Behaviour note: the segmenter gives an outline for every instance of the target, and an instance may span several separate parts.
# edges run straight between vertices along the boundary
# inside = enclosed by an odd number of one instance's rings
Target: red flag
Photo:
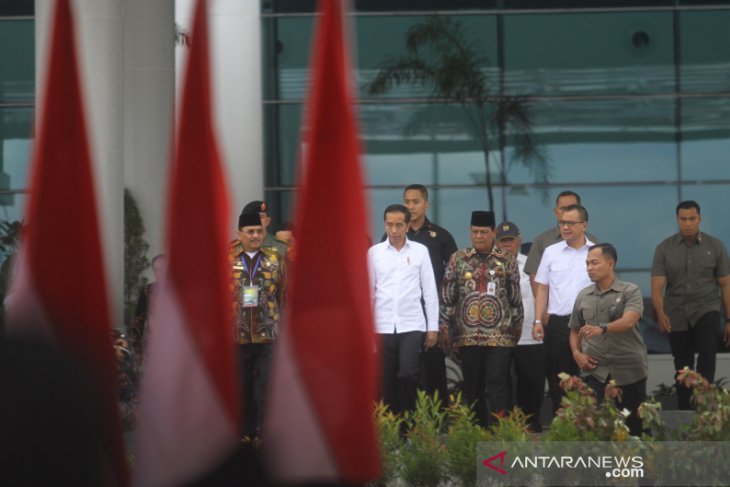
[[[166,249],[169,258],[167,272],[154,304],[154,325],[151,332],[140,400],[138,431],[138,449],[134,482],[140,485],[180,485],[200,477],[220,464],[238,445],[238,417],[233,338],[233,322],[228,261],[228,200],[212,124],[209,70],[207,1],[199,0],[196,5],[171,177]]]
[[[275,359],[264,438],[272,473],[284,481],[328,481],[363,482],[377,478],[380,467],[373,417],[373,404],[377,394],[377,366],[373,348],[374,336],[367,267],[367,224],[355,116],[352,104],[348,61],[340,0],[322,0],[314,50],[303,186],[297,202],[297,253],[292,269],[289,318],[283,328]]]
[[[24,232],[16,279],[8,299],[8,332],[41,336],[55,343],[89,373],[101,400],[98,406],[102,423],[100,431],[100,465],[107,484],[128,485],[128,479],[117,400],[117,378],[110,333],[110,315],[106,291],[107,285],[101,248],[91,159],[78,72],[74,27],[69,0],[57,0],[54,14],[46,81],[33,161],[29,203],[26,211]]]

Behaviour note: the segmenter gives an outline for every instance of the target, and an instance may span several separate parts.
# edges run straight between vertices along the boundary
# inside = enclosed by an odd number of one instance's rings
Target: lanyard
[[[241,260],[249,278],[249,285],[253,285],[253,278],[256,274],[259,265],[261,260],[261,254],[259,253],[253,267],[253,271],[251,272],[245,258],[244,254],[241,254]]]

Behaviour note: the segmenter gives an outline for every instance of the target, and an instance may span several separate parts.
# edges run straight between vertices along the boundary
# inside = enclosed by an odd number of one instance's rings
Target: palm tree
[[[508,96],[498,92],[492,95],[494,82],[487,77],[483,68],[489,63],[475,41],[469,39],[469,33],[460,21],[447,17],[434,16],[411,27],[405,34],[406,54],[388,58],[381,64],[375,77],[369,84],[369,94],[375,95],[384,93],[393,87],[405,84],[415,84],[430,88],[432,96],[446,103],[458,103],[466,113],[468,122],[467,130],[480,143],[484,157],[489,210],[494,210],[493,182],[489,161],[490,148],[499,149],[498,168],[501,186],[506,189],[508,172],[514,163],[521,164],[530,170],[536,183],[548,183],[550,168],[541,148],[534,143],[532,125],[532,114],[528,100],[522,96]],[[414,113],[407,128],[408,132],[425,123],[419,113]],[[504,155],[507,133],[511,138],[513,149],[512,155],[507,161]],[[506,204],[503,204],[503,218],[507,219]]]

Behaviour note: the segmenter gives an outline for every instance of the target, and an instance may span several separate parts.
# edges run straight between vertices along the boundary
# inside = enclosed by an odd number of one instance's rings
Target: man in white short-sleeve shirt
[[[561,219],[558,223],[563,241],[547,247],[542,257],[536,276],[535,318],[532,336],[537,340],[544,341],[546,349],[546,371],[553,408],[553,415],[558,410],[563,392],[560,388],[558,374],[563,371],[575,376],[578,372],[578,367],[573,359],[569,342],[570,331],[568,324],[575,300],[580,291],[592,284],[588,275],[585,264],[589,247],[595,244],[585,237],[588,224],[588,212],[584,207],[577,205],[570,205],[564,211]],[[548,323],[542,323],[540,318],[544,315],[546,308],[549,315]]]

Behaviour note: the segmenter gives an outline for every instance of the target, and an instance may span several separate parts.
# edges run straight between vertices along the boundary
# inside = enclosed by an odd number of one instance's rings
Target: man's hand
[[[544,332],[543,325],[540,323],[535,323],[533,327],[532,334],[533,339],[537,340],[538,341],[543,341],[544,337]]]
[[[438,346],[442,349],[445,354],[448,354],[450,346],[449,341],[449,337],[448,328],[442,327],[438,333]]]
[[[588,355],[578,351],[574,351],[573,356],[574,360],[582,371],[587,371],[595,369],[597,365],[597,361]]]
[[[426,332],[425,349],[433,348],[432,347],[437,344],[438,332],[432,331]]]
[[[657,314],[659,329],[662,333],[667,333],[671,332],[671,326],[670,321],[668,315],[662,312]],[[727,336],[727,326],[726,328],[726,338]]]
[[[588,338],[599,335],[603,334],[603,330],[600,326],[596,325],[591,325],[586,323],[585,325],[580,328],[579,333],[580,338]]]

